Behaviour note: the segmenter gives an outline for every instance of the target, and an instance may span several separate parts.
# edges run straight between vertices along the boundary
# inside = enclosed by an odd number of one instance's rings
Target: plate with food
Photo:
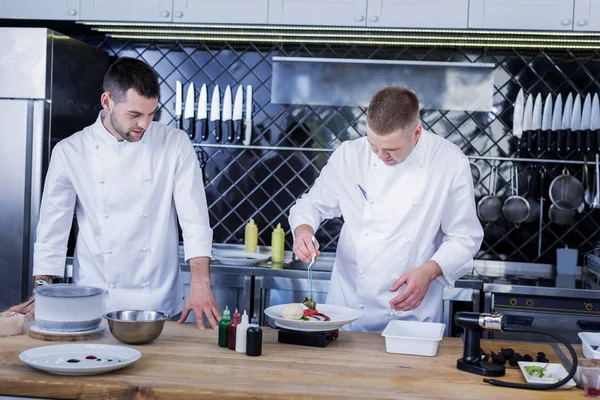
[[[528,383],[543,384],[555,383],[566,377],[568,373],[562,364],[554,363],[530,362],[520,361],[518,364],[524,376]],[[576,386],[576,382],[572,379],[560,387],[560,389],[568,389]]]
[[[215,250],[212,255],[212,258],[218,261],[223,264],[230,265],[250,266],[259,264],[270,259],[270,255],[259,253],[254,253],[237,250]]]
[[[313,331],[311,332],[325,331],[338,329],[343,326],[356,320],[361,316],[361,312],[350,308],[336,305],[324,304],[317,305],[312,299],[305,298],[304,303],[292,303],[277,305],[269,307],[265,310],[265,314],[269,317],[274,320],[275,324],[281,328],[300,331]]]

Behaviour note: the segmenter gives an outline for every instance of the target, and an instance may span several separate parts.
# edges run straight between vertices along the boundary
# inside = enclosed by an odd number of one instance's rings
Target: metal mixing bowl
[[[123,343],[132,344],[144,344],[149,343],[159,337],[163,329],[165,321],[169,319],[169,315],[161,312],[151,311],[129,310],[118,311],[110,312],[104,315],[108,322],[110,330],[113,336]]]

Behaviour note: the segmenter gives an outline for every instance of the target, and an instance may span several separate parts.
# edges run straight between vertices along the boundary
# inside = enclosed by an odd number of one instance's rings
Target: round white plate
[[[79,375],[93,375],[100,374],[119,369],[131,364],[138,360],[141,356],[140,352],[132,348],[121,346],[97,344],[62,344],[33,348],[23,352],[18,356],[22,361],[34,368],[42,370],[53,374],[78,376]],[[95,356],[97,359],[90,360],[85,358],[89,356]],[[74,359],[79,360],[79,362],[67,362]]]
[[[264,312],[267,316],[273,319],[276,325],[282,328],[300,331],[308,331],[315,332],[339,329],[341,327],[358,319],[363,313],[347,307],[325,304],[317,304],[317,310],[321,313],[327,315],[332,320],[328,321],[308,321],[287,319],[282,316],[281,311],[285,304],[268,307]]]
[[[236,250],[215,250],[212,255],[212,258],[224,264],[231,265],[238,265],[245,266],[256,265],[262,262],[269,260],[270,256],[265,254],[257,253],[252,253]]]

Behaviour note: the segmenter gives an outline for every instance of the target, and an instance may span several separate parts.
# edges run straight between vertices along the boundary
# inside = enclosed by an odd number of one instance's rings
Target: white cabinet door
[[[268,19],[269,24],[311,25],[320,26],[366,26],[366,20],[367,0],[270,0]]]
[[[81,20],[111,21],[148,22],[172,22],[172,0],[81,0]]]
[[[367,26],[380,27],[432,28],[445,28],[466,29],[468,25],[469,0],[369,0],[368,5],[367,22]]]
[[[574,30],[579,31],[600,31],[600,0],[575,0],[574,23]]]
[[[574,0],[470,0],[469,15],[469,28],[531,30],[573,30],[573,14]]]
[[[80,13],[79,0],[0,0],[0,18],[19,19],[40,19],[73,20],[80,19]]]
[[[174,0],[174,22],[211,23],[259,24],[266,24],[268,13],[268,0]]]

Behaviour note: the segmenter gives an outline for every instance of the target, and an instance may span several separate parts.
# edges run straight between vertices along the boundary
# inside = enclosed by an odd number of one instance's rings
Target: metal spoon
[[[584,168],[585,182],[586,188],[584,194],[584,202],[589,205],[591,205],[593,200],[593,195],[590,189],[589,180],[589,174],[587,162],[587,157],[584,156]]]
[[[585,196],[588,195],[588,191],[587,188],[584,196],[584,200],[581,203],[576,209],[579,214],[583,213],[584,212],[586,203]],[[584,168],[582,170],[582,185],[585,185],[585,179],[587,176],[585,173],[585,165]]]
[[[313,299],[312,295],[313,291],[312,288],[312,268],[316,263],[316,256],[312,257],[311,261],[308,266],[308,278],[310,287],[309,292],[308,299],[312,300]],[[313,235],[312,239],[312,243],[316,250],[316,239]]]
[[[596,177],[595,175],[596,181],[596,192],[592,205],[592,207],[596,209],[600,209],[600,154],[596,154]]]

